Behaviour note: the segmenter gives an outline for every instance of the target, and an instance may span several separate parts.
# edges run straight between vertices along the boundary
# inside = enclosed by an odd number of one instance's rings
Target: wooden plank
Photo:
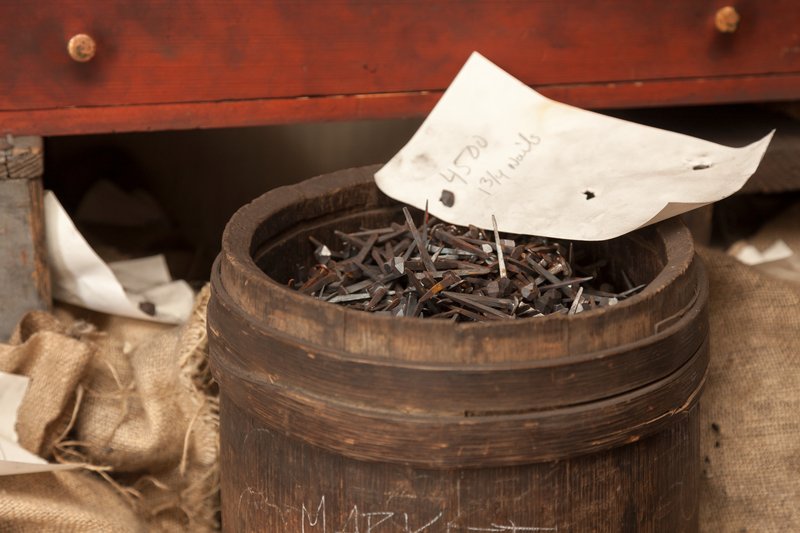
[[[367,94],[209,102],[102,107],[74,107],[27,111],[0,111],[0,135],[12,132],[50,136],[114,132],[208,128],[344,120],[400,118],[425,115],[431,110],[441,95],[441,91],[420,91],[405,93]],[[566,103],[586,108],[605,109],[632,107],[672,106],[685,104],[728,103],[772,100],[776,101],[800,98],[800,74],[776,76],[741,76],[714,78],[541,86],[535,87],[544,95]]]
[[[49,272],[46,265],[45,252],[41,174],[42,166],[42,149],[41,138],[8,138],[0,141],[0,303],[0,340],[6,340],[23,314],[31,309],[48,309],[51,301]]]
[[[525,82],[535,86],[717,77],[800,73],[800,35],[796,30],[800,7],[796,0],[746,1],[735,2],[742,19],[736,32],[722,35],[714,26],[715,15],[723,2],[688,0],[623,0],[610,5],[592,0],[555,1],[551,0],[438,1],[416,0],[304,0],[284,1],[232,0],[225,2],[210,0],[119,0],[112,2],[72,0],[0,1],[0,20],[13,21],[0,45],[0,65],[5,89],[0,94],[0,110],[50,109],[71,106],[109,106],[223,101],[329,95],[443,90],[473,50],[479,51]],[[97,55],[87,63],[74,62],[67,53],[67,41],[77,33],[89,33],[97,43]]]
[[[41,177],[43,173],[42,142],[40,137],[14,137],[0,138],[0,179],[28,179]]]

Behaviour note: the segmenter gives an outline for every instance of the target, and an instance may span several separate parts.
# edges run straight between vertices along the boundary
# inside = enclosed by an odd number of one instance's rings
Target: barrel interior
[[[264,273],[277,283],[284,285],[291,279],[296,279],[301,268],[309,269],[315,264],[313,252],[315,247],[309,239],[311,235],[334,249],[342,244],[333,231],[351,232],[388,226],[393,222],[401,224],[405,222],[401,205],[376,191],[379,198],[373,205],[350,205],[335,195],[347,194],[347,191],[335,191],[328,197],[320,197],[309,199],[304,203],[292,206],[265,220],[254,234],[251,250],[253,260]],[[654,228],[648,227],[631,234],[607,241],[594,242],[559,240],[564,245],[573,244],[574,263],[583,266],[599,263],[598,275],[592,284],[610,283],[620,291],[625,288],[622,276],[623,271],[634,285],[649,284],[665,267],[667,260],[663,239],[658,239]],[[295,221],[287,231],[274,230],[282,226],[279,219],[285,218]],[[415,221],[421,222],[424,215],[420,210],[410,209]],[[326,211],[332,204],[340,207],[335,211]]]

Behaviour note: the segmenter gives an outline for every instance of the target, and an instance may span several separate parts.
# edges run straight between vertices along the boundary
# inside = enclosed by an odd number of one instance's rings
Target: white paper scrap
[[[778,261],[792,257],[794,252],[782,239],[778,239],[770,246],[762,252],[752,245],[743,240],[736,243],[728,250],[728,254],[734,256],[741,262],[750,266],[759,265],[765,263]]]
[[[44,207],[47,249],[53,284],[53,297],[62,301],[101,312],[145,320],[169,323],[182,323],[188,318],[194,303],[194,293],[188,284],[181,280],[172,281],[165,260],[162,255],[106,264],[87,243],[53,193],[47,190],[44,197]],[[141,302],[150,302],[154,315],[146,313],[139,307]]]
[[[19,446],[16,428],[17,414],[28,386],[30,378],[23,376],[0,372],[0,476],[50,471],[77,468],[78,465],[70,465],[52,464]]]
[[[731,148],[703,140],[586,111],[545,98],[477,53],[473,53],[415,135],[374,177],[379,188],[390,197],[424,210],[427,200],[431,214],[446,222],[490,229],[493,214],[501,231],[577,240],[600,240],[609,239],[726,197],[740,189],[757,168],[775,131],[744,148]]]
[[[17,418],[17,413],[23,399],[29,383],[29,377],[0,372],[0,438],[16,443],[18,439],[15,427]],[[0,458],[4,458],[1,454]]]

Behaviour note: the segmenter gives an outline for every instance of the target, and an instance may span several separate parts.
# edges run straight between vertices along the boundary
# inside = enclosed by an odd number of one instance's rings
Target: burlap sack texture
[[[53,315],[34,311],[23,319],[9,345],[0,345],[0,370],[32,376],[32,383],[20,408],[18,430],[23,447],[56,461],[85,463],[83,470],[44,474],[0,477],[0,531],[73,531],[77,532],[208,531],[218,530],[218,405],[215,386],[208,371],[205,312],[209,288],[202,290],[189,323],[177,328],[100,315],[86,314],[98,327],[74,319],[83,312],[65,308]]]
[[[773,532],[800,532],[800,291],[796,286],[770,277],[720,252],[700,250],[709,272],[711,293],[710,308],[711,359],[706,387],[700,403],[701,436],[704,476],[701,486],[700,519],[702,531],[710,533]]]

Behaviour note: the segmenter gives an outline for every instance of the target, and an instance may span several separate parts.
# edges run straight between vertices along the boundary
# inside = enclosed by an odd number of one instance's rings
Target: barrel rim
[[[479,372],[492,371],[511,371],[525,369],[549,369],[568,364],[576,364],[604,358],[617,353],[634,349],[649,347],[683,330],[685,324],[698,315],[705,306],[708,299],[707,275],[704,267],[699,266],[698,278],[701,282],[689,304],[677,314],[670,318],[674,320],[662,329],[658,329],[651,335],[631,342],[618,344],[612,347],[578,353],[573,352],[556,357],[518,361],[469,362],[457,361],[432,361],[426,362],[397,359],[387,359],[371,357],[367,354],[353,354],[335,350],[327,346],[311,341],[303,341],[303,347],[308,348],[316,354],[321,355],[344,362],[354,362],[379,366],[436,371],[447,371],[457,366],[459,370]],[[211,282],[212,298],[223,298],[232,302],[232,297],[222,282],[220,274],[219,256],[212,266]],[[247,321],[249,326],[256,330],[288,340],[295,340],[294,336],[267,325],[247,313],[242,312],[239,316]],[[363,313],[356,310],[352,312]]]
[[[315,177],[297,184],[275,188],[237,210],[223,232],[222,247],[223,265],[237,272],[239,278],[245,279],[244,286],[226,284],[226,289],[244,304],[246,291],[258,290],[277,294],[292,304],[308,307],[309,313],[325,310],[343,322],[371,322],[375,324],[404,323],[423,330],[420,335],[435,335],[442,321],[413,317],[381,316],[317,300],[285,286],[262,271],[255,262],[252,255],[255,246],[252,241],[258,230],[285,207],[307,201],[341,189],[364,184],[372,179],[372,175],[379,165],[344,170]],[[573,315],[555,313],[541,317],[530,317],[507,322],[524,325],[546,322],[580,323],[587,322],[607,314],[619,313],[623,310],[645,305],[681,276],[694,261],[695,253],[691,233],[681,221],[673,218],[658,223],[653,226],[665,243],[680,241],[685,247],[665,247],[666,264],[655,278],[639,293],[612,306],[601,307]],[[495,322],[463,322],[449,325],[459,332],[488,333],[495,331],[499,324]]]

